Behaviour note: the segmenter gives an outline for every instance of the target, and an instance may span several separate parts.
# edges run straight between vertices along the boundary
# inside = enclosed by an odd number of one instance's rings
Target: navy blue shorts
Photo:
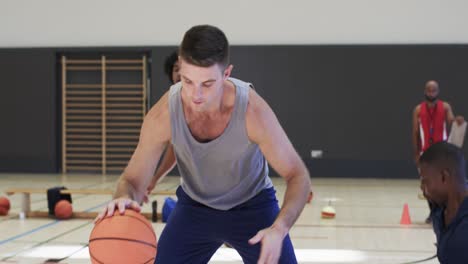
[[[262,191],[256,196],[244,203],[226,211],[214,209],[201,204],[193,200],[179,187],[176,193],[178,200],[159,239],[155,264],[166,264],[207,263],[220,246],[225,242],[229,243],[241,256],[245,264],[257,263],[260,253],[260,243],[251,246],[247,241],[259,231],[272,225],[279,212],[279,207],[274,188],[269,188]],[[279,263],[297,263],[292,244],[288,234],[284,240]]]

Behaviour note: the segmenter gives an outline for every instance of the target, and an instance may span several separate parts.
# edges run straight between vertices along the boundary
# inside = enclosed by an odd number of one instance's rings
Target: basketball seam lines
[[[92,255],[90,251],[90,255],[92,259],[93,259],[100,264],[104,264],[106,263],[102,262]],[[150,258],[148,261],[147,261],[142,264],[145,264],[154,263],[154,261],[155,257]]]
[[[122,215],[125,216],[131,217],[135,219],[136,219],[141,222],[147,227],[154,232],[154,231],[151,225],[137,217],[132,215]]]
[[[151,230],[153,232],[151,232],[154,238],[155,239],[156,239],[156,235],[155,234],[152,226],[139,218],[132,215],[128,215],[124,214],[125,215],[121,215],[119,216],[124,216],[133,218],[139,221],[144,224],[147,228]]]
[[[94,238],[89,240],[90,243],[97,240],[120,240],[134,242],[144,244],[152,247],[156,249],[157,247],[154,245],[150,243],[134,239],[123,238],[111,237],[103,237],[99,238]]]

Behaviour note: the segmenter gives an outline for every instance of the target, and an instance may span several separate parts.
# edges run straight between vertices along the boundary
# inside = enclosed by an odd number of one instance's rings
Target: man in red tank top
[[[437,82],[433,80],[431,80],[426,83],[424,92],[425,100],[416,106],[413,112],[412,138],[413,140],[414,160],[419,172],[419,159],[423,152],[435,143],[448,140],[448,128],[450,128],[453,121],[456,120],[457,123],[462,124],[464,120],[463,116],[458,116],[455,118],[451,107],[449,103],[443,101],[438,98],[439,92],[439,86]],[[431,221],[430,220],[429,216],[426,221],[427,222]],[[430,203],[428,207],[432,207]]]

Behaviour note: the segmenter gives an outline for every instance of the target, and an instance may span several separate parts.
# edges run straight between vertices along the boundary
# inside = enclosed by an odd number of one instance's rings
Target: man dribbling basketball
[[[233,66],[229,64],[229,45],[224,33],[216,27],[203,25],[194,27],[187,31],[180,46],[179,55],[181,82],[174,84],[149,112],[144,120],[138,145],[129,163],[118,182],[114,199],[96,219],[113,215],[115,208],[122,212],[127,208],[140,210],[139,204],[146,198],[147,190],[160,157],[167,144],[172,143],[182,182],[177,190],[178,202],[159,238],[156,263],[207,263],[219,247],[226,241],[238,251],[245,263],[297,263],[288,233],[304,207],[310,190],[310,180],[308,171],[287,137],[270,107],[252,88],[250,84],[230,77]],[[283,205],[279,210],[273,185],[268,175],[268,162],[288,182]]]

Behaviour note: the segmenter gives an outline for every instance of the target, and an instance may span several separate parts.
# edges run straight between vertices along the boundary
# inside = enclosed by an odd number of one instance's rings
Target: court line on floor
[[[292,229],[294,229],[294,227],[306,227],[327,228],[361,228],[365,229],[369,228],[384,229],[429,229],[433,230],[431,226],[427,224],[414,224],[406,226],[402,225],[394,224],[396,225],[369,225],[361,224],[363,225],[355,224],[307,224],[295,223]]]
[[[0,241],[0,246],[15,240],[22,237],[29,235],[49,227],[57,224],[63,221],[64,220],[55,220],[54,222],[48,223],[25,232],[6,239]],[[101,207],[109,202],[109,200],[91,208],[85,210],[85,212],[88,212],[100,207]]]
[[[21,250],[3,258],[2,261],[5,261],[19,255],[20,254],[26,251],[36,248],[49,242],[62,236],[70,233],[88,225],[92,223],[93,222],[87,222],[64,232],[59,234],[44,241],[38,242],[32,246],[26,249]],[[88,245],[86,244],[82,246],[86,247]]]

